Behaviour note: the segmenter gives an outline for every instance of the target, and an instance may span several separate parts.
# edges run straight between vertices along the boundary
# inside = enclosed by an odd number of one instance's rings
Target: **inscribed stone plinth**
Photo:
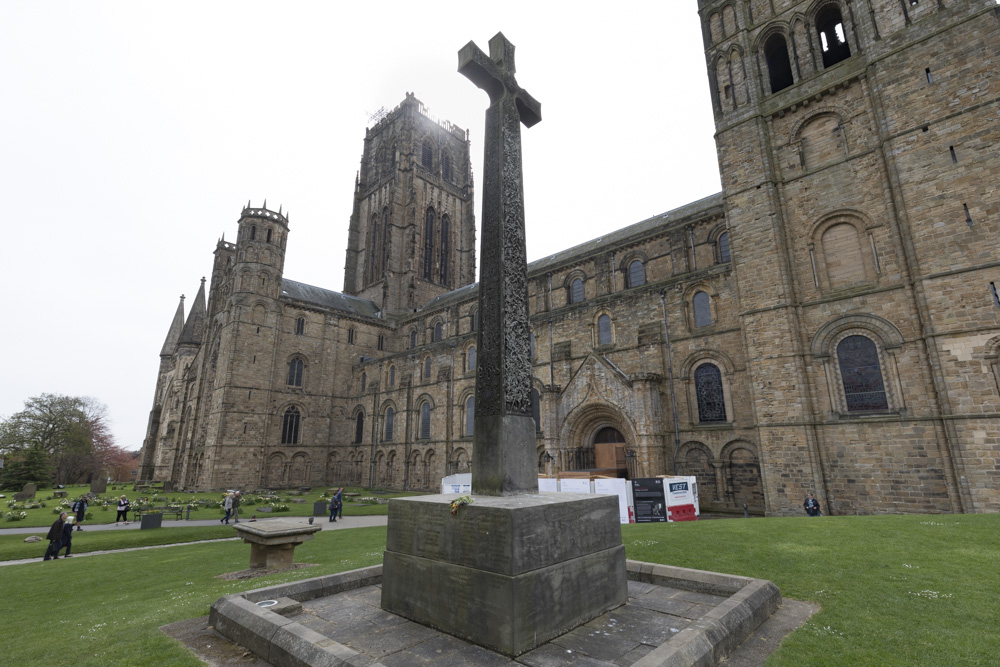
[[[292,567],[294,548],[304,542],[313,539],[313,533],[321,530],[321,526],[288,519],[277,519],[264,522],[246,523],[235,525],[238,536],[251,545],[250,568],[287,569]]]
[[[566,494],[542,494],[511,496],[475,496],[473,502],[452,515],[450,502],[459,496],[450,494],[390,500],[387,545],[383,563],[382,608],[513,657],[520,654],[627,601],[627,576],[618,520],[617,500],[613,497]]]

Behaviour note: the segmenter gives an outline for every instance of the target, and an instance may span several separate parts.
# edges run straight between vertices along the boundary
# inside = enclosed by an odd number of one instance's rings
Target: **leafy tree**
[[[107,424],[106,407],[93,399],[52,394],[44,394],[27,399],[23,410],[0,423],[0,452],[15,460],[27,460],[27,453],[33,450],[41,451],[47,458],[57,484],[67,484],[85,480],[106,469],[106,460],[116,447]]]
[[[20,451],[5,460],[4,468],[0,472],[0,488],[8,488],[19,489],[29,482],[33,482],[40,487],[48,486],[52,477],[52,468],[49,456],[39,448],[32,447]]]

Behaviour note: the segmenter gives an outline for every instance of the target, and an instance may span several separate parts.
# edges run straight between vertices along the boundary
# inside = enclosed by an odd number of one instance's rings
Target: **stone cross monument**
[[[528,320],[525,226],[522,179],[520,124],[530,127],[541,120],[540,104],[518,85],[515,79],[514,47],[500,32],[489,41],[490,56],[486,56],[472,41],[459,51],[459,72],[489,94],[490,105],[486,113],[484,148],[484,197],[482,225],[478,350],[472,479],[473,494],[507,495],[537,492],[537,468],[535,460],[535,425],[532,417],[530,339]]]
[[[540,120],[540,104],[518,86],[514,78],[514,47],[499,33],[490,42],[489,58],[471,42],[459,51],[459,70],[491,96],[486,118],[479,350],[477,371],[472,503],[451,505],[460,497],[448,494],[391,499],[389,506],[387,544],[383,559],[382,608],[510,656],[523,653],[626,602],[627,578],[616,497],[565,493],[544,495],[537,492],[535,427],[531,412],[530,336],[528,326],[524,217],[521,168],[520,123],[530,126]]]

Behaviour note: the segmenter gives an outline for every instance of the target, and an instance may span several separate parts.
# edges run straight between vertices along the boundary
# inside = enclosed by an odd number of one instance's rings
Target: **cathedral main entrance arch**
[[[567,423],[573,422],[566,430],[566,436],[563,441],[570,445],[559,453],[559,470],[566,471],[597,470],[607,471],[616,470],[620,476],[628,478],[635,476],[635,470],[629,470],[627,453],[633,450],[636,439],[630,422],[615,407],[605,404],[600,404],[581,410],[576,419],[570,418]]]

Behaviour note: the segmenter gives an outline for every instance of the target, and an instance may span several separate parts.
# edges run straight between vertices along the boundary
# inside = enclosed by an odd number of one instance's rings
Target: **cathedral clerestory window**
[[[843,339],[837,346],[837,354],[843,385],[845,401],[848,412],[867,412],[885,410],[889,408],[876,345],[871,339],[861,335],[852,335]]]
[[[295,387],[301,387],[302,385],[303,370],[304,366],[302,359],[298,358],[294,358],[289,363],[287,385]]]
[[[718,367],[710,363],[703,363],[694,371],[695,388],[698,410],[698,419],[700,423],[727,422],[724,393],[721,373]]]
[[[297,407],[291,405],[285,412],[283,416],[282,429],[281,444],[299,444],[300,413]]]

